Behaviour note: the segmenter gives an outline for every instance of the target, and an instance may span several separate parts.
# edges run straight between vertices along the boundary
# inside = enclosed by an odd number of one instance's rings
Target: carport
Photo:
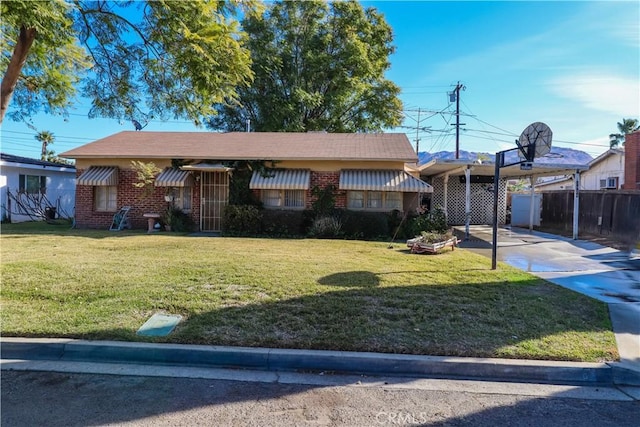
[[[418,168],[422,179],[431,184],[434,190],[432,196],[432,206],[443,206],[449,225],[465,225],[465,238],[469,239],[469,225],[491,225],[493,218],[493,186],[495,170],[495,162],[476,162],[458,159],[450,160],[435,159],[422,165]],[[529,210],[529,231],[533,230],[534,216],[534,183],[538,177],[551,176],[574,175],[573,239],[578,239],[579,195],[580,173],[588,169],[589,165],[576,165],[533,162],[528,170],[522,169],[520,164],[501,168],[498,192],[498,223],[504,225],[506,221],[507,189],[507,180],[528,179],[531,184]]]

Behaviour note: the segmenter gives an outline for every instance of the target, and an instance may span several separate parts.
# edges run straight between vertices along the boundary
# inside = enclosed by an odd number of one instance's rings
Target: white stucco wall
[[[75,195],[75,169],[71,167],[56,167],[26,164],[22,163],[14,163],[2,161],[0,164],[0,216],[3,218],[8,217],[9,195],[9,191],[15,195],[19,187],[19,175],[33,175],[46,177],[46,197],[50,205],[56,208],[58,215],[62,217],[74,217]],[[11,208],[11,222],[17,222],[28,221],[32,219],[29,216],[17,214],[15,203]]]
[[[600,180],[614,177],[618,177],[618,188],[619,190],[624,182],[624,155],[621,153],[614,153],[599,161],[591,165],[588,171],[583,172],[581,175],[581,190],[600,190]]]

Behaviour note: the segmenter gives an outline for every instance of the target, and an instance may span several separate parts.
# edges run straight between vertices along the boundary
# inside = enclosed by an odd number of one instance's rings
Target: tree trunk
[[[11,58],[1,84],[0,89],[0,123],[2,123],[22,69],[26,61],[30,49],[36,36],[36,30],[32,28],[28,29],[23,26],[20,29],[20,33]]]

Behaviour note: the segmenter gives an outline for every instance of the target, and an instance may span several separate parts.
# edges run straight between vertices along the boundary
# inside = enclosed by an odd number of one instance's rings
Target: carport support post
[[[470,224],[471,213],[470,178],[470,172],[471,170],[468,164],[464,172],[465,174],[465,240],[469,240],[470,230],[469,232]]]
[[[448,189],[449,175],[448,173],[444,175],[443,182],[444,191],[443,194],[443,200],[444,206],[443,206],[445,217],[446,218],[448,224],[448,211],[447,207],[448,203]]]
[[[498,203],[499,189],[498,191],[500,176],[500,169],[504,162],[504,151],[496,153],[495,165],[494,178],[493,191],[494,195],[493,206],[493,234],[492,257],[492,264],[491,269],[494,270],[497,268],[497,246],[498,212]]]
[[[531,234],[533,230],[534,214],[535,208],[534,210],[535,196],[534,185],[536,180],[534,176],[532,174],[530,177],[529,175],[530,187],[531,187],[530,192],[530,202],[529,206],[530,210],[529,215],[529,231]]]
[[[580,177],[580,171],[576,170],[574,177],[574,195],[573,218],[573,240],[578,240],[579,213],[579,199]]]

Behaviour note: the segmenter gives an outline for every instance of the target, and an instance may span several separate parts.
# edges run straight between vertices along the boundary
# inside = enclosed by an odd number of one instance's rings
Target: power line
[[[25,141],[32,142],[36,143],[33,145],[39,145],[33,137],[33,139],[29,138],[10,136],[10,140],[7,140],[8,139],[4,137],[3,136],[2,141],[3,144],[11,141],[11,140],[18,141]],[[82,142],[65,141],[63,140],[58,140],[56,139],[53,144],[60,145],[69,145],[76,146]]]
[[[18,131],[2,130],[1,133],[8,133],[17,134],[30,135],[34,136],[34,139],[36,134],[38,133],[22,132]],[[55,138],[61,137],[60,138],[76,139],[89,140],[93,140],[92,138],[84,137],[63,136],[54,135]]]

